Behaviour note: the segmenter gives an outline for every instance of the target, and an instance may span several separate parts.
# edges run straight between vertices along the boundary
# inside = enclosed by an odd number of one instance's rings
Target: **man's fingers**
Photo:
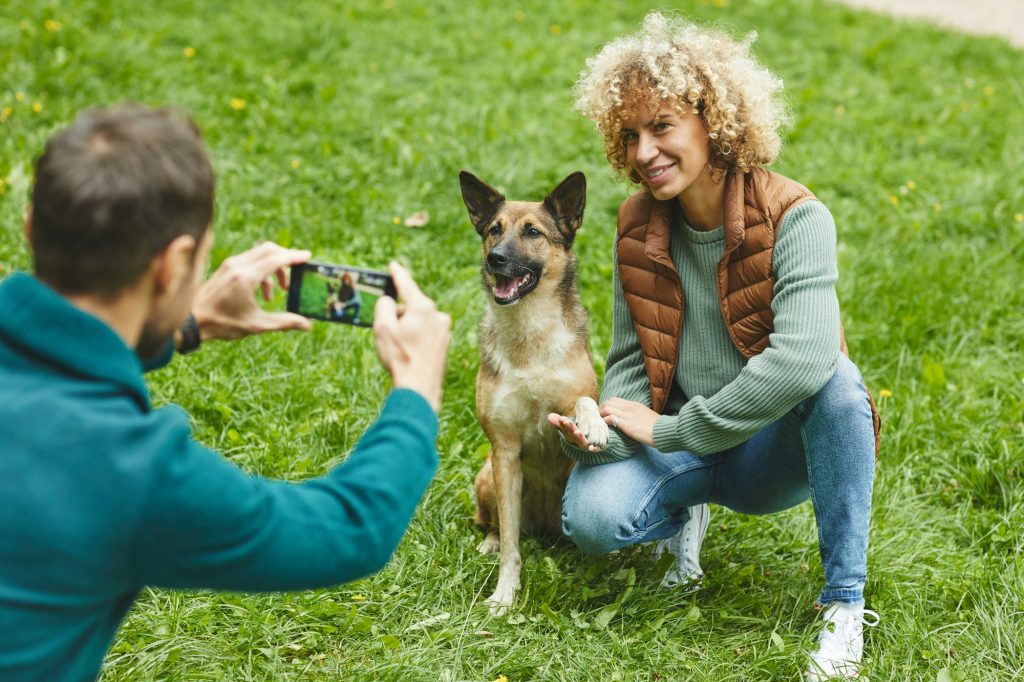
[[[311,252],[307,250],[301,250],[287,249],[271,242],[256,248],[259,252],[258,256],[248,265],[258,277],[263,278],[270,274],[289,266],[294,265],[308,261],[311,256]],[[265,249],[262,247],[271,247]]]
[[[303,316],[297,314],[286,312],[263,312],[260,316],[259,327],[258,332],[284,331],[289,330],[310,331],[312,327],[310,320]]]
[[[388,326],[397,322],[398,317],[397,308],[397,303],[391,298],[386,296],[382,296],[377,299],[374,309],[374,327],[381,326],[381,327]]]
[[[418,305],[425,301],[431,300],[424,295],[414,280],[408,270],[393,260],[389,265],[389,271],[394,281],[397,292],[400,298],[408,305]]]
[[[269,302],[272,297],[272,282],[268,277],[262,280],[260,285],[262,292],[264,300]]]

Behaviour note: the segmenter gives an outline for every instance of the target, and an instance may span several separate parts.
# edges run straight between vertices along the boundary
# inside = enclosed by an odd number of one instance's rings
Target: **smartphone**
[[[311,261],[291,267],[287,310],[310,318],[372,328],[375,303],[378,298],[385,295],[397,299],[397,293],[392,278],[387,272],[344,265],[335,265]]]

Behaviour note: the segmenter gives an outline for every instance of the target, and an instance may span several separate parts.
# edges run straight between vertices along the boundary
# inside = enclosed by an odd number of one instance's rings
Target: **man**
[[[260,310],[252,294],[259,285],[268,293],[272,275],[284,284],[284,267],[308,259],[309,253],[266,244],[228,260],[202,288],[200,282],[212,241],[213,173],[197,131],[188,121],[167,111],[125,105],[84,113],[49,141],[38,165],[26,232],[35,260],[35,277],[16,273],[0,284],[0,680],[94,679],[119,624],[142,586],[271,591],[326,587],[371,574],[387,564],[437,466],[435,441],[450,323],[398,264],[390,266],[403,307],[384,296],[376,304],[374,333],[379,356],[395,385],[378,418],[343,464],[321,478],[294,485],[254,478],[192,440],[186,415],[175,407],[152,409],[142,375],[142,357],[150,369],[170,360],[172,334],[182,349],[205,339],[230,339],[278,329],[309,329],[305,318]]]

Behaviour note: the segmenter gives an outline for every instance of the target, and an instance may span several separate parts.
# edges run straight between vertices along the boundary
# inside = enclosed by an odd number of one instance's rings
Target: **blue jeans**
[[[687,507],[712,502],[745,514],[768,514],[791,507],[811,497],[826,582],[818,603],[862,601],[867,572],[866,559],[874,465],[874,436],[871,410],[858,368],[842,354],[836,373],[820,391],[739,446],[704,457],[684,452],[663,453],[645,445],[630,459],[602,465],[577,465],[571,473],[563,501],[563,532],[587,554],[602,554],[631,544],[669,538],[678,532],[688,516]]]

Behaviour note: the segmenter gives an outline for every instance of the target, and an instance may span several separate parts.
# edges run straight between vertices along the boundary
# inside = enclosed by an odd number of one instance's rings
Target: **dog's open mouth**
[[[494,288],[494,300],[500,305],[508,305],[517,301],[533,290],[538,280],[533,272],[528,271],[524,274],[513,276],[507,276],[495,273],[496,281]]]

